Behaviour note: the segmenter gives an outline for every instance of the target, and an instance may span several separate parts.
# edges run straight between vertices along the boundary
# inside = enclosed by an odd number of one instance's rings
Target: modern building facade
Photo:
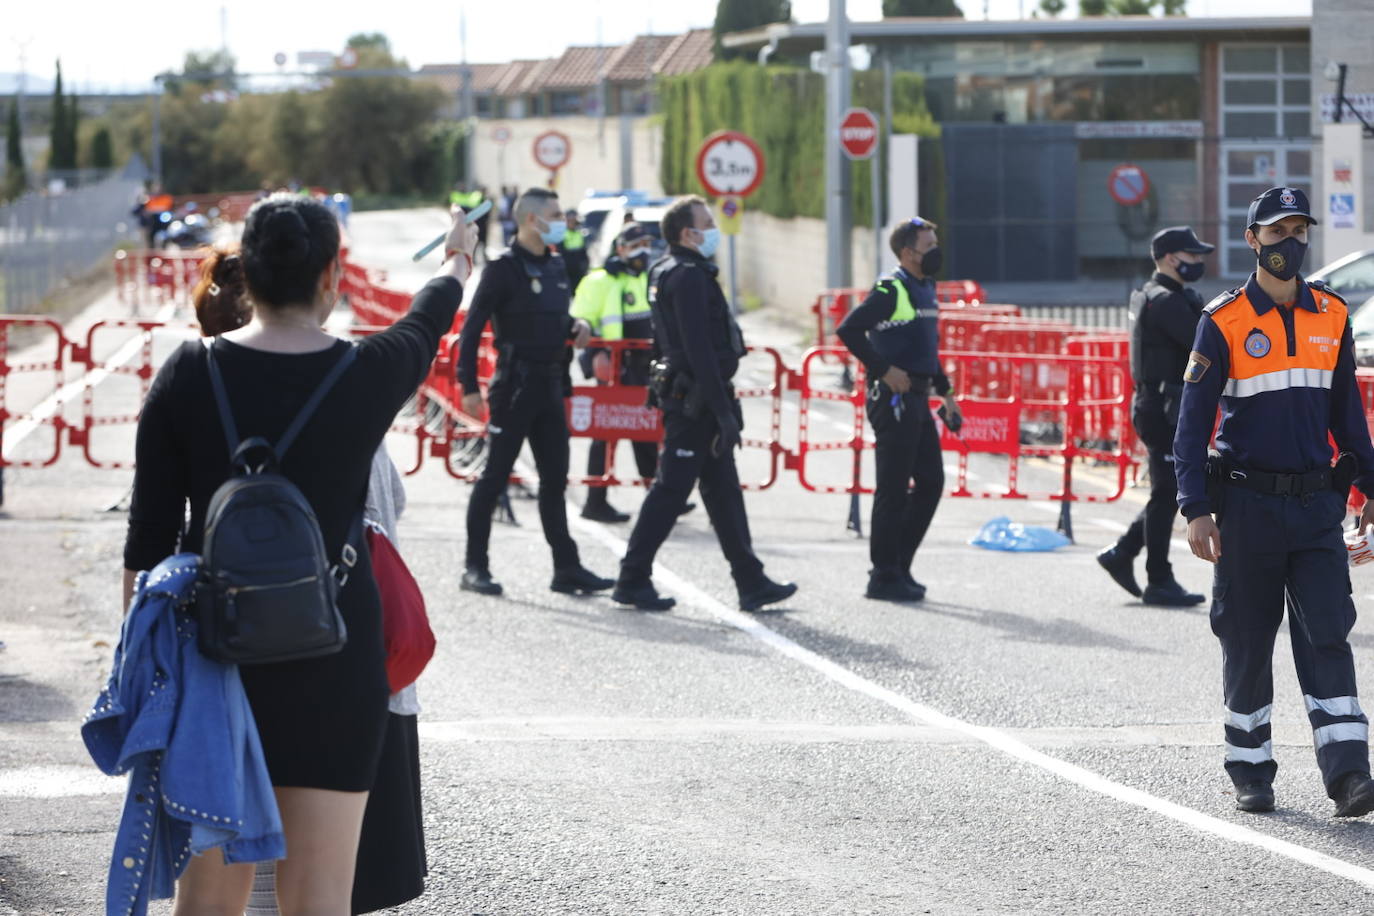
[[[1239,19],[1116,17],[1065,20],[991,21],[905,19],[851,23],[851,42],[868,47],[873,64],[925,76],[927,104],[942,128],[942,156],[921,158],[941,175],[924,174],[923,185],[942,180],[948,195],[945,230],[952,274],[989,280],[1072,280],[1085,277],[1115,277],[1140,266],[1144,240],[1159,226],[1188,222],[1221,248],[1216,269],[1232,277],[1249,272],[1254,260],[1241,239],[1246,205],[1260,190],[1279,183],[1310,190],[1313,182],[1313,96],[1309,17]],[[823,24],[778,24],[724,38],[728,47],[770,50],[770,59],[806,63],[825,46]],[[1149,184],[1139,204],[1119,204],[1107,187],[1114,168],[1135,165]]]

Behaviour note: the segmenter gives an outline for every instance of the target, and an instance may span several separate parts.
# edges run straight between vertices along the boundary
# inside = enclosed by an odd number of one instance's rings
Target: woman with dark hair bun
[[[349,343],[327,335],[321,326],[337,300],[341,273],[338,224],[325,206],[306,198],[278,195],[262,200],[249,212],[238,259],[252,314],[247,324],[216,337],[209,348],[197,341],[184,345],[162,366],[149,392],[138,426],[134,490],[125,549],[124,606],[128,606],[137,572],[150,569],[176,550],[188,502],[192,519],[179,550],[200,553],[209,499],[230,474],[230,456],[209,379],[206,350],[213,348],[241,438],[261,436],[275,443]],[[374,784],[388,716],[380,601],[365,546],[337,601],[349,633],[343,651],[327,656],[285,663],[241,666],[240,673],[256,724],[284,826],[288,856],[278,863],[278,900],[282,914],[349,914],[360,828],[369,790]],[[284,456],[280,467],[316,512],[328,556],[338,556],[366,497],[373,456],[397,413],[427,373],[442,335],[451,325],[472,267],[476,233],[456,209],[442,268],[414,299],[409,312],[392,327],[357,344],[357,355]],[[251,889],[253,864],[225,865],[217,849],[193,859],[178,883],[174,916],[213,912],[242,913]],[[206,307],[227,303],[234,259],[225,252],[215,257],[202,298]],[[224,318],[211,307],[202,320]]]

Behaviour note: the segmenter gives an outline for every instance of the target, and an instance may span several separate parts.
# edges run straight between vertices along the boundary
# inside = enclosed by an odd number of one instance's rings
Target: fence
[[[30,313],[62,283],[97,266],[119,242],[136,236],[132,211],[141,182],[126,174],[57,194],[34,191],[0,207],[0,310],[10,314]]]

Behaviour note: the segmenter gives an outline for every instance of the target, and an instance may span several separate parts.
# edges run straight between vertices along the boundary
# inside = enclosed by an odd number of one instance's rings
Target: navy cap
[[[1153,259],[1158,259],[1168,254],[1178,252],[1187,252],[1197,254],[1208,254],[1215,250],[1215,246],[1199,240],[1190,226],[1171,226],[1158,231],[1151,239],[1151,251]]]
[[[1314,225],[1319,222],[1311,216],[1308,197],[1301,189],[1287,187],[1275,187],[1264,192],[1253,200],[1249,207],[1246,226],[1269,225],[1291,216],[1301,216],[1306,218],[1309,223]]]
[[[618,244],[626,245],[644,238],[649,238],[653,237],[646,227],[638,223],[631,222],[624,225],[618,235],[616,240]]]

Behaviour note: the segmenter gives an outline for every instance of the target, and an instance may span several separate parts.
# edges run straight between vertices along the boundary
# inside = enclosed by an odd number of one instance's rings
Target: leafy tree
[[[1079,0],[1079,10],[1080,16],[1088,17],[1091,16],[1102,16],[1108,14],[1108,5],[1107,0]]]
[[[954,0],[883,0],[882,7],[883,18],[914,17],[952,17],[963,18],[963,12]]]
[[[93,169],[108,169],[113,168],[114,162],[112,135],[108,127],[101,126],[95,133],[89,146],[90,152],[90,164]]]
[[[212,51],[188,51],[185,55],[181,74],[168,74],[164,76],[164,84],[170,93],[179,94],[185,85],[201,93],[212,89],[237,90],[236,58],[222,49]]]
[[[1066,0],[1040,0],[1039,10],[1052,18],[1056,18],[1062,14],[1066,7]]]
[[[27,179],[22,146],[22,131],[19,117],[17,96],[11,99],[7,129],[6,156],[7,166],[5,176],[4,197],[9,198],[18,196],[26,187]]]
[[[715,38],[715,52],[717,60],[746,56],[746,52],[724,49],[721,43],[722,36],[729,33],[746,30],[769,24],[791,21],[791,0],[719,0],[713,25],[713,34]]]
[[[1079,11],[1081,16],[1126,15],[1152,15],[1156,13],[1167,16],[1179,16],[1186,15],[1186,0],[1079,0]]]

